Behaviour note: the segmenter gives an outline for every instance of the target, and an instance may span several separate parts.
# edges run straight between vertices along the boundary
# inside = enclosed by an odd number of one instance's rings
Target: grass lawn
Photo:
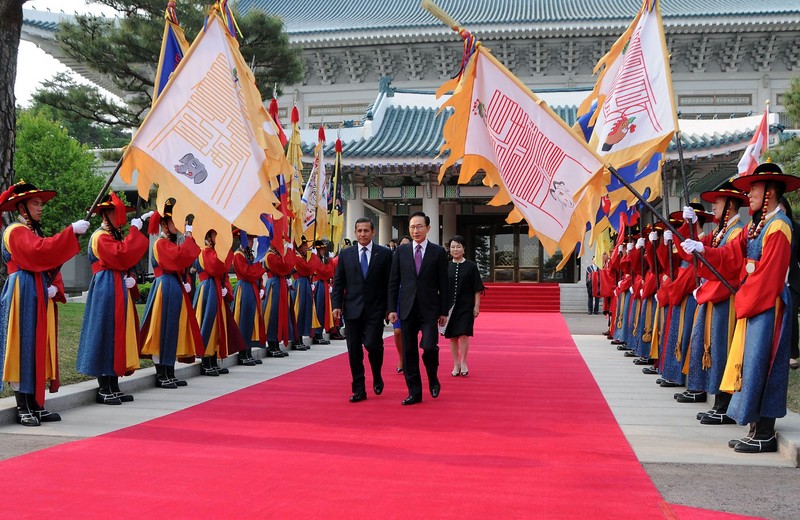
[[[80,303],[69,303],[59,306],[59,328],[58,332],[59,342],[59,362],[61,378],[61,384],[65,385],[87,380],[91,378],[78,373],[75,368],[76,357],[82,319],[85,305]],[[788,398],[788,408],[796,412],[800,412],[800,370],[792,370],[790,374]],[[0,393],[0,398],[14,394],[9,388]],[[152,366],[152,362],[148,360],[141,360],[142,367]],[[140,316],[144,310],[144,305],[136,305]]]

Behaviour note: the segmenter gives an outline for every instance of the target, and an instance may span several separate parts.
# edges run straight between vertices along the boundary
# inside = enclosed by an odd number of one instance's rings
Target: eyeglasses
[[[428,226],[422,225],[410,225],[409,228],[411,230],[420,230],[425,228]]]

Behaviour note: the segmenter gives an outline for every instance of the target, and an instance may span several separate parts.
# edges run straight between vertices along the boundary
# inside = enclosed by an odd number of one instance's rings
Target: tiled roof
[[[287,32],[294,35],[348,31],[372,31],[406,28],[443,28],[442,24],[426,11],[419,7],[419,0],[387,0],[379,2],[362,2],[350,0],[309,0],[290,2],[283,0],[237,0],[238,10],[243,13],[255,9],[280,17],[284,21]],[[573,24],[631,20],[642,3],[638,0],[443,0],[439,4],[458,21],[468,27],[474,28],[483,25],[547,25],[565,23]],[[668,0],[661,3],[662,14],[666,25],[671,20],[699,19],[715,17],[729,18],[734,17],[749,21],[756,17],[780,17],[788,15],[800,15],[800,0]]]
[[[438,109],[401,106],[389,106],[381,123],[373,136],[343,143],[343,157],[363,159],[421,158],[432,159],[437,156],[443,142],[442,131],[444,123],[452,112],[450,108],[439,116]],[[743,130],[735,127],[729,131],[700,132],[684,131],[682,135],[684,153],[688,158],[702,150],[707,151],[722,147],[749,142],[756,128]],[[557,114],[571,126],[574,122],[577,106],[567,107],[552,107]],[[305,155],[312,155],[315,143],[307,142],[302,144]],[[332,142],[328,142],[325,151],[326,156],[331,156],[334,152]],[[673,152],[678,149],[674,138],[668,151]],[[778,132],[778,127],[772,126],[771,133]]]

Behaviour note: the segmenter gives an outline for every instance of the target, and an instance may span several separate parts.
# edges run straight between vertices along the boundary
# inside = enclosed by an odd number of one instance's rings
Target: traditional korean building
[[[273,0],[239,0],[236,4],[240,13],[258,9],[281,18],[292,43],[302,48],[305,66],[302,84],[285,86],[280,102],[284,124],[293,103],[300,108],[305,150],[310,158],[319,124],[328,127],[328,151],[330,157],[337,132],[343,141],[344,188],[347,201],[347,233],[356,217],[366,214],[377,219],[381,244],[406,232],[408,215],[419,208],[433,217],[432,240],[443,242],[457,232],[468,238],[468,255],[476,259],[486,280],[521,282],[576,282],[579,274],[574,262],[558,274],[552,270],[558,259],[549,259],[536,239],[528,237],[526,224],[505,224],[508,209],[486,206],[494,191],[479,184],[456,186],[457,171],[448,171],[440,184],[438,180],[442,126],[449,113],[439,113],[440,102],[432,93],[458,71],[463,46],[456,34],[420,7],[418,0],[387,0],[383,2],[356,2],[352,0],[305,0],[297,3]],[[771,145],[777,141],[780,128],[796,126],[783,115],[783,95],[800,67],[800,0],[660,0],[680,122],[690,194],[708,189],[733,174],[768,100],[772,108]],[[641,4],[640,0],[440,0],[440,5],[481,40],[502,62],[571,125],[574,121],[577,107],[595,83],[591,69],[632,20]],[[27,10],[23,37],[58,55],[52,40],[53,20]],[[683,193],[674,141],[664,168],[673,195]]]

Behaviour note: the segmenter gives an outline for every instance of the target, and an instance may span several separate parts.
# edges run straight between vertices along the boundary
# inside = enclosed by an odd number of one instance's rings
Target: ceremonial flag
[[[295,245],[299,244],[304,231],[303,226],[303,221],[301,213],[303,206],[302,200],[303,188],[303,181],[301,173],[303,168],[302,159],[302,144],[299,126],[299,111],[295,105],[292,110],[291,117],[292,131],[286,153],[288,161],[291,166],[290,180],[288,190],[291,210],[293,216],[292,221],[291,234],[293,234]]]
[[[303,194],[302,201],[304,206],[303,217],[303,233],[313,226],[314,239],[324,238],[327,234],[327,216],[328,180],[326,174],[324,159],[324,147],[325,137],[324,128],[320,126],[318,134],[318,142],[315,149],[315,157],[311,172]]]
[[[153,97],[153,105],[187,51],[189,46],[182,29],[179,25],[174,2],[170,1],[165,12],[165,25],[158,65],[154,84]]]
[[[454,107],[454,113],[445,124],[442,151],[449,150],[450,154],[440,169],[439,181],[449,167],[462,160],[459,183],[467,183],[480,169],[485,172],[484,185],[499,187],[499,191],[489,204],[497,206],[513,203],[514,208],[507,218],[507,222],[517,222],[524,218],[529,223],[530,235],[537,235],[550,256],[560,247],[566,262],[577,244],[583,241],[587,222],[594,222],[602,188],[603,161],[548,107],[482,46],[477,45],[468,60],[461,78],[447,83],[439,89],[438,96],[453,89],[455,93],[441,108]]]
[[[277,99],[273,93],[273,97],[270,103],[269,113],[275,123],[278,130],[279,137],[281,142],[283,146],[287,145],[288,141],[279,118],[279,109]]]
[[[738,164],[738,175],[750,175],[761,162],[761,157],[768,151],[769,131],[769,125],[768,121],[769,115],[769,111],[767,107],[759,125]]]
[[[600,72],[594,91],[583,102],[579,110],[579,117],[588,114],[596,107],[591,119],[592,132],[589,144],[605,161],[618,169],[629,164],[638,163],[632,184],[641,194],[648,187],[650,200],[655,199],[661,193],[660,170],[645,175],[654,154],[664,154],[678,128],[669,62],[658,0],[643,0],[640,10],[628,29],[614,44],[608,53],[599,60],[593,72]],[[635,201],[634,195],[626,190],[609,190],[613,208],[620,200]]]
[[[228,31],[217,13],[212,11],[203,30],[197,37],[126,149],[121,163],[120,176],[130,185],[134,169],[138,171],[137,187],[140,196],[148,198],[152,184],[158,185],[157,206],[161,209],[167,199],[174,198],[173,220],[180,231],[187,215],[194,214],[194,232],[201,239],[210,228],[217,231],[216,249],[221,258],[227,254],[232,244],[231,224],[254,235],[261,235],[265,226],[261,214],[270,211],[276,219],[281,215],[274,207],[277,201],[269,187],[269,177],[289,168],[274,124],[265,109],[251,72],[240,54],[237,41]]]
[[[330,218],[331,232],[331,240],[333,244],[334,253],[338,253],[340,247],[344,229],[344,208],[342,195],[341,176],[341,167],[342,145],[341,139],[337,139],[335,145],[335,158],[332,182],[333,187],[329,201],[329,205],[331,208]]]

